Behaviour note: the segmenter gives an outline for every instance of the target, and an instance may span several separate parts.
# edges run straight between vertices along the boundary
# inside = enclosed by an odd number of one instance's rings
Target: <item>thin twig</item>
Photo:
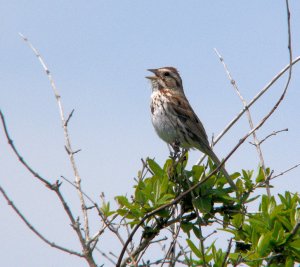
[[[88,242],[90,237],[89,232],[89,227],[88,216],[87,212],[84,198],[81,189],[81,180],[75,160],[73,151],[68,131],[67,122],[70,118],[70,115],[66,121],[65,117],[61,97],[58,91],[55,83],[51,73],[40,53],[38,51],[32,44],[23,34],[19,33],[21,37],[28,45],[37,57],[43,68],[49,80],[55,96],[59,109],[60,116],[64,133],[65,140],[66,144],[66,149],[71,153],[68,153],[77,186],[77,191],[81,204],[81,208],[83,215],[84,222],[84,226],[85,238]]]
[[[300,227],[300,220],[299,217],[295,225],[290,234],[286,240],[286,242],[287,242],[293,239],[293,238],[297,233]]]
[[[26,169],[35,177],[39,180],[47,186],[45,187],[51,188],[52,186],[52,184],[44,178],[31,168],[20,154],[14,144],[14,143],[9,134],[6,123],[5,118],[1,110],[0,111],[0,115],[2,124],[6,138],[8,142],[8,143],[19,160]]]
[[[138,260],[137,258],[137,263],[139,263],[139,262],[142,258],[146,252],[148,247],[153,244],[156,243],[160,243],[162,241],[166,241],[168,239],[166,236],[160,239],[149,242],[148,244],[145,248],[140,254]],[[140,266],[139,264],[138,266]]]
[[[118,216],[115,215],[109,222],[107,219],[104,215],[96,202],[88,195],[83,191],[82,190],[83,195],[92,203],[94,208],[96,208],[97,211],[99,216],[100,216],[103,221],[104,226],[96,233],[91,237],[87,243],[88,246],[94,242],[93,247],[92,245],[91,250],[92,252],[95,247],[97,250],[96,244],[98,240],[98,239],[104,232],[106,228],[107,228],[111,230],[113,228],[111,224],[112,224],[113,220]],[[75,188],[77,187],[77,185],[70,181],[70,180],[63,176],[60,177]]]
[[[69,115],[65,122],[65,126],[68,126],[68,124],[71,118],[72,117],[75,110],[73,109]]]
[[[205,240],[207,239],[218,232],[216,231],[218,230],[214,230],[213,232],[209,234],[205,237],[202,238]]]
[[[184,256],[185,262],[187,266],[191,266],[191,264],[190,260],[191,260],[187,255],[188,252],[186,251],[185,250],[178,240],[176,240],[178,246],[180,250],[182,255]]]
[[[105,254],[107,253],[105,253],[98,248],[96,247],[95,246],[95,250],[99,252],[99,253],[113,264],[115,265],[117,263],[115,261],[110,258],[110,257]]]
[[[246,111],[250,128],[251,129],[253,129],[254,125],[250,111],[251,110],[247,107],[247,103],[246,101],[241,94],[236,82],[233,78],[224,60],[224,59],[218,51],[217,49],[214,49],[221,62],[222,63],[226,73],[232,85],[240,99]],[[264,176],[264,180],[266,180],[266,170],[265,166],[264,159],[260,145],[260,141],[259,141],[255,131],[254,130],[253,134],[253,138],[256,149],[259,156],[260,162]],[[269,183],[267,180],[265,184],[266,185],[266,189],[268,197],[270,198],[271,194],[270,190]]]
[[[175,229],[176,225],[175,225],[171,231],[172,233],[172,240],[168,250],[165,256],[163,261],[162,262],[161,267],[162,267],[168,258],[170,259],[170,261],[169,266],[171,267],[175,266],[176,262],[175,256],[175,248],[176,242],[178,238],[179,233],[181,229],[181,221],[183,220],[180,220],[175,231],[174,227]],[[182,219],[183,211],[181,211],[179,215],[179,217],[181,217]],[[172,254],[174,255],[172,258]]]
[[[228,256],[229,256],[232,245],[232,239],[234,238],[230,238],[226,252],[224,259],[222,263],[222,267],[228,266],[226,265],[228,264],[226,264]]]
[[[0,187],[0,191],[4,197],[7,201],[7,202],[22,220],[32,232],[36,235],[44,242],[50,246],[57,249],[67,253],[81,257],[84,257],[84,255],[80,253],[66,248],[62,246],[58,245],[53,242],[50,241],[45,237],[37,230],[35,228],[26,218],[22,213],[16,206],[9,197],[1,186]]]
[[[283,132],[288,131],[288,128],[286,128],[281,130],[275,131],[274,131],[270,134],[268,135],[259,142],[259,144],[261,144],[267,140],[269,138],[278,134],[279,133]],[[249,142],[250,144],[255,145],[254,143],[250,142]]]
[[[288,172],[300,166],[300,163],[297,164],[290,168],[274,176],[270,177],[270,180],[272,180],[287,173]]]

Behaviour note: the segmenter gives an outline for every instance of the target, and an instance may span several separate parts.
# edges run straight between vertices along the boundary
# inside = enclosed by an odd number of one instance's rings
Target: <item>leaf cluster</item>
[[[283,195],[279,195],[277,202],[274,196],[269,198],[265,195],[257,195],[256,189],[263,186],[262,170],[258,171],[257,177],[253,178],[253,171],[242,170],[231,175],[239,191],[234,193],[223,174],[219,172],[202,182],[215,168],[214,164],[209,160],[207,165],[194,165],[188,171],[187,166],[188,154],[175,158],[169,158],[162,167],[152,159],[148,158],[144,164],[143,171],[139,172],[138,178],[134,187],[134,193],[131,197],[123,196],[115,197],[120,207],[115,211],[109,211],[109,202],[103,209],[108,215],[117,214],[132,228],[138,226],[143,227],[140,246],[148,243],[161,233],[162,229],[169,229],[175,224],[180,225],[180,231],[185,233],[185,249],[181,252],[182,262],[189,266],[226,266],[230,264],[237,266],[242,263],[248,266],[291,266],[295,263],[300,261],[300,237],[298,232],[300,215],[298,207],[300,200],[298,195],[287,192]],[[216,229],[229,232],[232,236],[225,249],[217,248],[214,241],[207,242],[207,238],[203,237],[202,229],[212,225]],[[258,212],[248,212],[247,208],[249,203],[261,199]],[[182,194],[191,188],[195,188],[187,194]],[[143,249],[139,250],[137,245],[137,250],[140,254]],[[268,168],[267,174],[271,172]]]

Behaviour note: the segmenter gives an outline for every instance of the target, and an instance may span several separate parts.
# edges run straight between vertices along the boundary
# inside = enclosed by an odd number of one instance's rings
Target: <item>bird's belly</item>
[[[166,115],[165,113],[165,109],[163,108],[156,108],[155,112],[153,112],[152,117],[152,123],[155,129],[155,130],[161,139],[170,144],[174,143],[175,141],[179,140],[179,139],[178,132],[177,134],[178,129],[175,124],[177,120],[172,118],[168,117],[173,115],[170,114]]]

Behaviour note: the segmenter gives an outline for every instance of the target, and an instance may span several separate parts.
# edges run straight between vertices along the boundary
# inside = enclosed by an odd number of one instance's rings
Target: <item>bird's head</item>
[[[183,93],[182,81],[180,76],[176,68],[172,67],[161,67],[163,68],[153,69],[147,69],[155,75],[153,76],[147,76],[146,78],[150,79],[152,83],[153,90],[170,89],[176,91],[182,91]]]

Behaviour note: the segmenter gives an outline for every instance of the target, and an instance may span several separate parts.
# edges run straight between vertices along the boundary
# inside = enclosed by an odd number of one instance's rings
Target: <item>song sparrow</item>
[[[172,146],[176,145],[185,149],[195,148],[209,156],[216,165],[221,165],[220,161],[209,145],[208,138],[204,128],[201,122],[190,105],[184,93],[182,82],[182,80],[177,70],[173,67],[162,67],[164,68],[152,69],[147,69],[156,76],[149,76],[145,78],[150,79],[152,85],[151,106],[152,123],[159,137]],[[232,188],[236,190],[236,186],[223,166],[221,169]]]

